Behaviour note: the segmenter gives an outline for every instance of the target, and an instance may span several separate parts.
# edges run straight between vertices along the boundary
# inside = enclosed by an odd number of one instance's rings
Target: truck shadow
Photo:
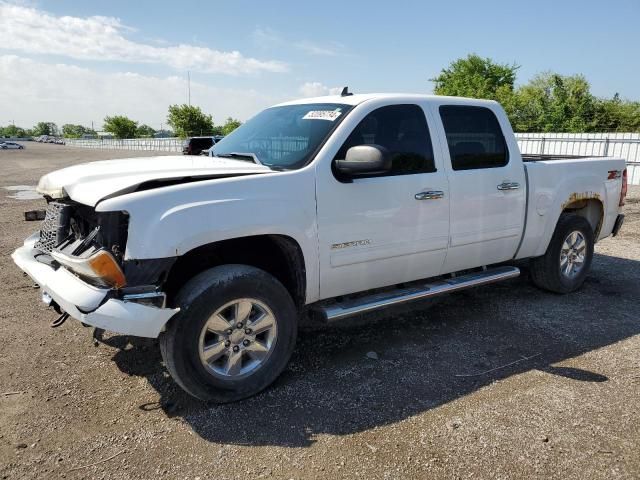
[[[176,387],[164,369],[158,349],[153,342],[112,336],[103,340],[117,349],[113,359],[121,370],[131,375],[144,376],[160,394],[161,402],[139,406],[143,410],[163,409],[167,415],[181,417],[202,438],[212,442],[247,445],[310,446],[319,434],[345,435],[400,421],[469,394],[495,381],[532,370],[581,382],[606,382],[604,374],[556,364],[640,333],[639,316],[635,311],[640,300],[640,262],[596,254],[591,274],[581,291],[565,296],[546,293],[531,286],[525,273],[517,280],[447,296],[429,308],[415,304],[413,311],[392,311],[334,326],[303,329],[289,367],[272,387],[255,397],[229,405],[207,405],[193,399]],[[134,348],[123,349],[128,342],[134,342]]]

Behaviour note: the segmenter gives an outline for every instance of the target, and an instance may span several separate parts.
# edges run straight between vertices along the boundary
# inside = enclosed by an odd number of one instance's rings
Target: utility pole
[[[190,73],[188,70],[187,74],[188,80],[188,104],[190,107],[191,103],[190,98],[191,98],[190,91]]]

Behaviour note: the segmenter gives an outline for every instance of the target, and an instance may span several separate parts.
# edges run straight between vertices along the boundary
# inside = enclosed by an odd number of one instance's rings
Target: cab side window
[[[417,105],[406,104],[408,105],[392,105],[379,108],[368,114],[357,126],[342,146],[336,155],[335,159],[344,159],[348,149],[354,146],[376,144],[384,147],[389,150],[392,160],[392,170],[383,175],[402,175],[435,172],[436,171],[431,140],[425,116],[422,108]]]
[[[464,170],[502,167],[508,164],[508,152],[503,134],[494,113],[489,108],[470,106],[441,106],[439,110],[446,136],[453,170]]]

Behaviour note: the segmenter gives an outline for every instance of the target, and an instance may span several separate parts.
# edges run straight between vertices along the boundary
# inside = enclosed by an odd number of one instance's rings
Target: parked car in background
[[[0,142],[0,149],[24,149],[24,146],[15,142]]]
[[[40,135],[42,136],[35,137],[33,140],[40,143],[47,143],[65,145],[65,141],[62,137],[58,137],[47,135]]]
[[[200,155],[203,150],[207,150],[220,141],[224,136],[203,136],[201,137],[192,137],[186,140],[183,146],[183,150],[182,151],[184,155]]]
[[[214,147],[215,158],[199,158],[181,162],[170,156],[78,164],[42,177],[36,190],[49,201],[44,224],[13,253],[14,262],[41,287],[43,300],[61,312],[85,324],[127,335],[158,338],[167,370],[184,390],[202,400],[227,402],[251,396],[270,385],[284,369],[294,349],[299,317],[306,311],[316,312],[324,321],[334,321],[390,306],[510,279],[521,274],[514,262],[528,262],[532,282],[540,288],[563,295],[579,289],[589,273],[596,242],[619,232],[628,181],[624,158],[522,155],[504,110],[494,101],[423,95],[345,95],[286,102],[261,112]]]
[[[214,156],[214,147],[225,137],[221,136],[220,136],[216,143],[216,144],[205,150],[202,150],[201,154],[199,155],[208,156]]]

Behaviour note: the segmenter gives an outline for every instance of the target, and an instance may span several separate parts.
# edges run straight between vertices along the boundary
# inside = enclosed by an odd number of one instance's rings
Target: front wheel
[[[284,369],[294,349],[297,332],[297,312],[289,293],[279,281],[265,271],[245,265],[226,265],[213,268],[201,273],[186,283],[177,295],[175,303],[181,310],[172,320],[160,338],[161,351],[167,368],[174,379],[187,393],[202,400],[223,403],[239,400],[258,393],[272,383]]]
[[[573,214],[562,214],[559,220],[546,252],[542,257],[535,258],[531,262],[531,277],[534,284],[540,288],[558,293],[568,293],[576,290],[582,286],[590,269],[594,250],[594,233],[588,221],[583,217]]]

